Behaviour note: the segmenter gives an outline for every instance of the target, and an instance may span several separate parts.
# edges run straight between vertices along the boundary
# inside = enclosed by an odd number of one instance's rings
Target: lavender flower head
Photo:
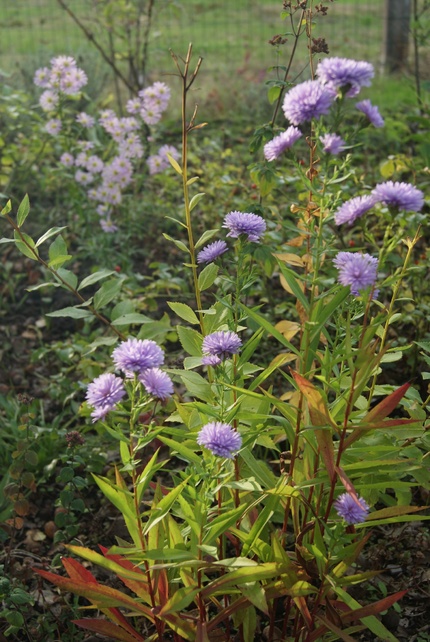
[[[274,138],[264,146],[264,154],[267,161],[272,161],[278,158],[282,153],[288,149],[302,136],[302,132],[296,127],[290,126],[283,132]]]
[[[222,362],[221,358],[219,356],[215,355],[207,354],[209,355],[204,355],[202,359],[202,364],[204,365],[208,365],[214,367],[215,367],[221,364]]]
[[[308,80],[291,89],[285,96],[283,104],[283,110],[286,118],[294,125],[298,125],[302,123],[321,116],[327,114],[336,97],[333,91],[325,87],[317,81]]]
[[[339,135],[332,133],[328,133],[320,137],[320,141],[322,142],[324,151],[333,155],[336,155],[345,150],[345,141]]]
[[[378,128],[383,127],[385,123],[383,118],[380,113],[378,107],[372,105],[370,100],[368,99],[356,103],[356,108],[360,111],[367,117],[371,124]]]
[[[388,181],[376,186],[372,192],[375,202],[381,202],[391,208],[395,208],[400,210],[420,212],[424,204],[424,196],[422,192],[409,183]]]
[[[208,335],[203,339],[202,350],[205,355],[215,356],[222,360],[228,358],[232,355],[238,353],[242,345],[242,341],[236,333],[231,331],[218,331]],[[215,365],[211,363],[205,365]]]
[[[95,409],[91,414],[94,422],[105,417],[116,405],[126,393],[122,379],[110,373],[105,373],[96,378],[88,386],[86,396],[87,403]]]
[[[348,493],[342,493],[334,503],[334,506],[338,514],[349,524],[354,524],[364,522],[369,511],[369,507],[365,500],[361,498],[355,498]]]
[[[112,356],[115,366],[124,372],[127,377],[132,378],[134,372],[141,374],[146,370],[152,368],[156,368],[164,363],[164,354],[161,348],[157,345],[155,341],[149,340],[141,340],[134,338],[130,338],[123,342],[113,351]]]
[[[197,438],[197,443],[207,448],[216,456],[232,459],[241,446],[242,442],[240,434],[234,430],[230,425],[219,422],[211,422],[202,427]]]
[[[173,394],[173,384],[168,374],[157,368],[151,368],[146,370],[141,374],[139,376],[139,380],[144,386],[147,392],[154,397],[158,399],[164,400]]]
[[[361,291],[373,286],[376,282],[378,266],[378,259],[367,254],[363,254],[346,252],[339,252],[332,263],[339,269],[338,282],[345,286],[350,285],[352,294],[358,296]]]
[[[347,89],[346,96],[350,97],[357,96],[362,86],[370,86],[374,73],[373,65],[364,61],[357,61],[344,58],[335,57],[322,60],[317,66],[316,73],[320,82],[333,90]]]
[[[212,262],[221,255],[228,250],[227,242],[223,241],[216,241],[206,246],[198,253],[197,258],[197,263],[208,263]]]
[[[355,197],[347,201],[339,208],[335,214],[335,224],[340,225],[345,223],[352,225],[354,221],[362,216],[374,206],[375,202],[374,197],[368,195]]]
[[[248,238],[247,241],[259,242],[260,238],[264,233],[266,229],[266,223],[261,216],[251,213],[244,213],[237,211],[233,211],[226,215],[222,227],[229,229],[228,237],[238,238],[241,234],[246,234]]]

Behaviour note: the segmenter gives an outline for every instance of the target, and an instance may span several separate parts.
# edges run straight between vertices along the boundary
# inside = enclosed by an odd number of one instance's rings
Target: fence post
[[[411,9],[411,0],[385,0],[385,23],[384,46],[384,58],[383,62],[386,70],[391,73],[401,71],[407,66],[408,60],[409,36]]]

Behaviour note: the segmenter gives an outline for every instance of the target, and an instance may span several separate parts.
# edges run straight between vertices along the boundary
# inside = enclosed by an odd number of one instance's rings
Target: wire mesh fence
[[[194,52],[204,58],[203,72],[207,74],[263,74],[268,66],[284,62],[277,57],[277,48],[267,43],[274,35],[291,31],[288,21],[279,19],[283,2],[270,0],[199,0],[185,0],[181,3],[175,1],[155,0],[148,52],[148,69],[155,74],[172,70],[169,48],[180,54],[185,54],[189,42],[193,42]],[[0,69],[6,73],[12,74],[20,70],[31,74],[38,65],[46,64],[53,55],[70,54],[82,60],[95,55],[92,45],[56,0],[0,0]],[[381,62],[384,24],[384,0],[365,1],[361,0],[339,0],[329,5],[328,15],[316,21],[315,33],[327,40],[331,54],[366,59],[377,65]],[[91,30],[96,29],[97,17],[92,0],[68,0],[68,4],[73,11]],[[306,64],[306,51],[302,51],[301,65]],[[288,55],[288,43],[282,51],[282,55]]]

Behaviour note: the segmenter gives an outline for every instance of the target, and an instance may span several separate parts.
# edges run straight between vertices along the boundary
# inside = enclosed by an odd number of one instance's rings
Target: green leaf
[[[196,207],[200,200],[204,197],[205,193],[196,193],[192,198],[189,204],[189,208],[190,212]]]
[[[195,244],[195,249],[197,249],[204,245],[204,244],[212,238],[219,232],[219,228],[215,229],[205,231]]]
[[[226,533],[230,526],[234,525],[241,518],[248,508],[246,504],[243,505],[228,511],[214,518],[206,528],[206,531],[203,537],[203,542],[205,545],[209,545],[215,542],[219,536]]]
[[[176,247],[182,251],[186,252],[190,255],[190,252],[188,248],[185,244],[185,243],[179,240],[176,240],[169,235],[165,233],[163,233],[164,238],[174,243]]]
[[[159,612],[159,616],[162,618],[167,614],[177,612],[189,606],[193,601],[199,590],[198,588],[188,587],[182,587],[176,591],[170,599],[164,604]]]
[[[189,394],[202,400],[212,404],[214,400],[212,389],[208,382],[199,374],[193,371],[179,371],[175,374],[178,374],[182,380]]]
[[[116,272],[104,269],[99,271],[95,272],[82,280],[81,284],[79,286],[78,291],[95,283],[106,277],[110,276]]]
[[[177,316],[192,324],[199,324],[199,320],[196,315],[194,311],[187,305],[183,303],[177,302],[168,302],[167,303],[170,308],[174,311]]]
[[[72,271],[64,269],[60,267],[60,268],[57,269],[57,273],[60,278],[68,284],[71,288],[76,289],[78,283],[78,279],[77,277]]]
[[[261,327],[265,329],[268,333],[276,338],[280,343],[286,347],[297,356],[300,356],[298,350],[286,339],[282,333],[277,330],[274,326],[261,315],[249,308],[241,304],[242,309]]]
[[[62,257],[67,255],[68,251],[67,246],[64,240],[60,234],[53,242],[49,247],[49,264],[55,261],[58,257]]]
[[[213,263],[209,263],[201,272],[198,277],[198,285],[201,292],[209,288],[214,282],[217,277],[219,271],[219,267]]]
[[[268,93],[268,99],[270,104],[273,104],[278,98],[281,92],[282,88],[279,86],[274,85],[269,88]]]
[[[202,345],[203,339],[202,335],[195,330],[185,327],[181,326],[177,326],[176,329],[177,330],[180,342],[185,351],[191,356],[198,357],[202,357]]]
[[[15,230],[14,232],[15,244],[18,250],[24,255],[33,260],[36,260],[39,254],[34,241],[30,236],[22,232],[19,233]]]
[[[199,469],[201,468],[202,460],[201,456],[196,454],[196,453],[181,443],[172,439],[166,437],[160,434],[157,438],[171,449],[173,453],[177,453],[188,463],[194,463]]]
[[[167,156],[169,161],[172,166],[181,177],[183,173],[181,168],[177,161],[168,153],[167,152]]]
[[[113,321],[111,323],[112,326],[122,326],[135,324],[136,325],[140,325],[146,323],[150,323],[151,319],[145,315],[138,313],[128,313],[130,314],[125,314],[117,318]]]
[[[57,234],[63,230],[67,228],[67,226],[64,226],[60,227],[53,227],[51,228],[40,237],[36,243],[36,247],[37,247],[51,237]]]
[[[108,280],[104,283],[99,290],[95,293],[94,298],[94,306],[97,311],[102,308],[116,298],[120,291],[122,286],[122,280],[117,278]]]
[[[28,215],[30,210],[30,206],[28,194],[26,194],[20,204],[18,209],[17,216],[17,223],[18,227],[21,227],[26,219]]]
[[[92,315],[90,311],[81,308],[73,307],[68,307],[46,314],[46,316],[53,317],[67,317],[75,319],[81,319],[91,317]]]
[[[12,205],[11,200],[8,200],[6,204],[2,210],[0,211],[0,215],[5,216],[10,213],[12,209]]]

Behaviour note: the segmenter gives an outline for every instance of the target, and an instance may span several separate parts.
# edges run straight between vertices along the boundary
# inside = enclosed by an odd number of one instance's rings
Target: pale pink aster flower
[[[74,159],[73,155],[68,152],[66,152],[62,154],[60,158],[60,162],[66,167],[72,167],[74,164]]]
[[[85,112],[80,112],[76,117],[76,121],[84,127],[89,128],[93,127],[95,123],[95,118]]]
[[[51,71],[48,67],[44,67],[36,70],[33,81],[36,86],[43,88],[50,88],[50,79]]]
[[[56,118],[55,118],[48,120],[45,125],[45,131],[50,134],[54,136],[55,136],[60,132],[62,128],[62,124],[60,119]]]
[[[105,233],[112,233],[117,232],[119,228],[109,219],[105,220],[106,219],[101,218],[99,222],[102,229]]]
[[[54,111],[57,106],[59,101],[59,97],[58,93],[52,90],[48,89],[43,92],[39,98],[39,103],[43,111],[47,112]]]

